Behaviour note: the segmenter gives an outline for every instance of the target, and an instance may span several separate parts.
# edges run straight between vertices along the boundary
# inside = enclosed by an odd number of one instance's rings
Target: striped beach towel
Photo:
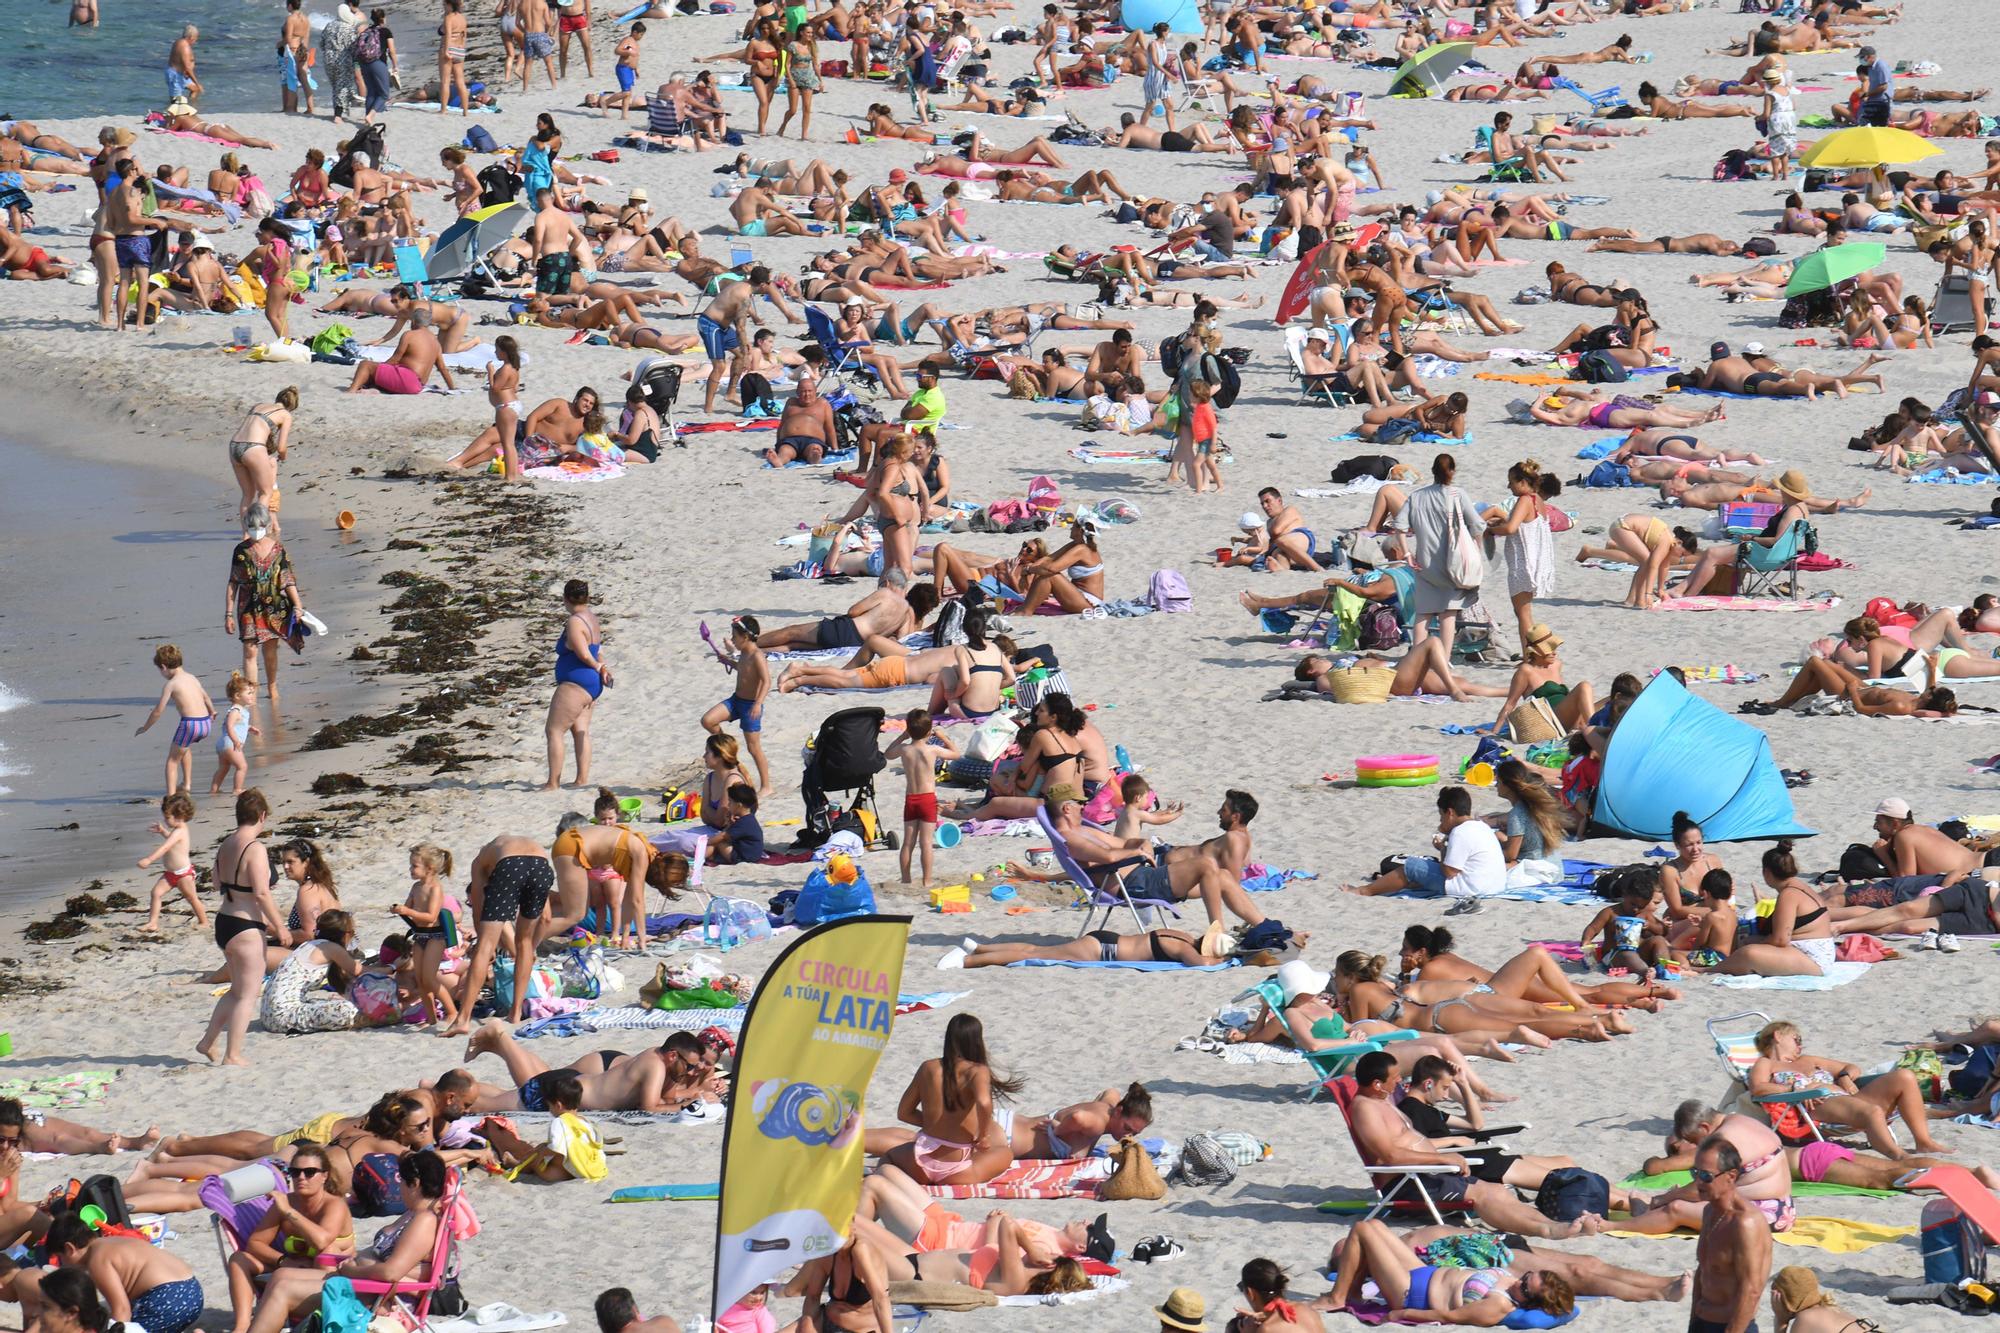
[[[934,1197],[957,1199],[993,1198],[1006,1199],[1095,1197],[1099,1186],[1112,1172],[1112,1163],[1107,1157],[1077,1160],[1023,1160],[991,1180],[977,1184],[929,1186],[926,1191]]]

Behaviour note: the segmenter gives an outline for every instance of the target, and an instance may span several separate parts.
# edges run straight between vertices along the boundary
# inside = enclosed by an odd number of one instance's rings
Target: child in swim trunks
[[[740,724],[746,746],[755,765],[761,789],[768,793],[772,788],[761,743],[762,717],[771,682],[767,656],[757,641],[761,628],[755,617],[739,616],[730,621],[729,650],[713,648],[719,661],[736,675],[736,686],[732,694],[706,712],[700,722],[710,735],[719,733],[726,721]]]
[[[149,932],[159,930],[160,913],[165,896],[177,887],[188,901],[198,926],[206,925],[206,915],[196,889],[196,872],[191,863],[189,824],[195,813],[194,803],[186,791],[182,789],[162,799],[160,806],[163,821],[151,827],[165,839],[160,846],[137,862],[138,867],[144,869],[157,860],[161,862],[161,873],[152,888],[149,918],[142,929]]]
[[[167,795],[192,787],[192,747],[209,736],[214,721],[212,700],[195,677],[184,669],[181,651],[174,644],[162,644],[153,654],[153,663],[166,682],[159,700],[134,734],[142,734],[158,721],[170,703],[181,717],[171,739],[165,769]]]
[[[244,742],[250,734],[262,735],[261,730],[251,722],[251,707],[256,687],[239,672],[232,672],[225,690],[230,705],[223,717],[223,727],[216,736],[217,768],[211,783],[211,794],[219,794],[225,774],[233,774],[232,792],[239,795],[244,791],[247,774],[247,758],[244,751]]]
[[[904,734],[888,748],[887,759],[901,761],[905,772],[904,835],[900,856],[901,883],[909,886],[913,852],[920,846],[924,890],[932,888],[934,833],[939,818],[936,791],[936,772],[939,764],[961,756],[962,750],[947,736],[934,730],[932,716],[927,709],[917,708],[906,714]]]

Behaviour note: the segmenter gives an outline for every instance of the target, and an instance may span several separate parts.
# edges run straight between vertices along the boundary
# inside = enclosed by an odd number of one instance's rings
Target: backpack
[[[370,63],[384,59],[384,45],[380,28],[371,26],[363,29],[358,35],[353,46],[353,56],[356,61],[362,63]]]
[[[1356,645],[1363,651],[1387,651],[1399,647],[1402,642],[1402,627],[1393,601],[1371,601],[1361,610],[1356,623]]]
[[[932,644],[937,647],[953,646],[967,641],[965,630],[966,605],[961,599],[952,599],[941,606],[931,628]]]
[[[366,1154],[354,1167],[351,1179],[350,1194],[353,1200],[353,1216],[365,1218],[401,1215],[406,1211],[399,1187],[398,1156],[390,1153]]]
[[[1192,597],[1184,577],[1177,570],[1163,569],[1155,572],[1150,579],[1147,600],[1157,611],[1168,613],[1186,612],[1192,609]]]
[[[1581,356],[1572,373],[1572,379],[1588,383],[1621,383],[1629,380],[1629,374],[1625,367],[1603,350],[1594,350]]]
[[[489,131],[483,126],[473,126],[467,130],[462,143],[468,150],[483,154],[499,152],[499,146]]]
[[[1203,379],[1214,386],[1213,405],[1219,409],[1226,409],[1232,406],[1240,391],[1240,378],[1235,364],[1227,358],[1204,352],[1201,364]]]
[[[488,165],[479,172],[476,178],[481,188],[480,202],[482,206],[511,202],[518,196],[522,182],[504,163],[496,162]]]
[[[1199,1132],[1182,1143],[1178,1160],[1168,1178],[1171,1183],[1213,1187],[1229,1184],[1237,1175],[1237,1164],[1231,1154],[1213,1134]]]
[[[100,1228],[108,1234],[117,1233],[136,1235],[131,1226],[131,1214],[124,1198],[120,1181],[114,1176],[99,1174],[80,1180],[72,1178],[59,1192],[59,1196],[51,1205],[51,1212],[76,1214],[91,1206],[99,1208],[105,1216]]]
[[[1608,1216],[1610,1207],[1610,1188],[1606,1177],[1578,1167],[1552,1169],[1546,1176],[1536,1195],[1536,1208],[1544,1215],[1556,1221],[1574,1221],[1587,1212],[1602,1217]]]
[[[1986,1267],[1984,1237],[1978,1225],[1947,1199],[1934,1199],[1924,1204],[1920,1214],[1920,1246],[1925,1282],[1955,1285],[1964,1280],[1983,1281]]]

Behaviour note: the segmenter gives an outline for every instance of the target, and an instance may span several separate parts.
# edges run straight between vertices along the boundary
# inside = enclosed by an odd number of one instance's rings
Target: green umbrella
[[[1446,42],[1430,46],[1397,69],[1389,91],[1392,96],[1414,93],[1423,97],[1441,90],[1446,79],[1472,56],[1475,44],[1468,42]]]
[[[1824,290],[1881,264],[1886,258],[1886,247],[1879,242],[1854,242],[1815,251],[1796,262],[1786,288],[1787,296]]]

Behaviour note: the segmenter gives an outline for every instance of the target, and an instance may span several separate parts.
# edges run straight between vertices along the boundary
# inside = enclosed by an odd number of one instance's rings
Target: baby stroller
[[[683,366],[657,362],[643,369],[639,382],[647,402],[661,418],[665,437],[659,444],[681,444],[673,414],[683,379]]]
[[[878,707],[859,707],[838,711],[824,719],[807,753],[800,787],[805,808],[804,826],[797,839],[798,845],[815,849],[829,840],[836,831],[849,830],[861,838],[869,850],[898,847],[897,834],[885,831],[875,805],[874,778],[887,764],[878,741],[886,710]],[[829,792],[852,792],[852,798],[844,811]]]

